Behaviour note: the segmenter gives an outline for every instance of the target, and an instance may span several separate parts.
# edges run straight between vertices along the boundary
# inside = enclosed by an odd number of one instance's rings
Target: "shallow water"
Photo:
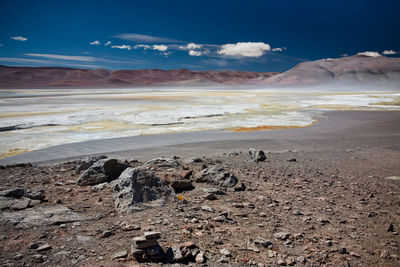
[[[340,92],[316,90],[270,90],[250,89],[170,88],[100,89],[60,89],[0,90],[0,157],[6,157],[33,150],[61,144],[106,138],[189,131],[214,130],[244,131],[304,127],[315,123],[320,112],[326,110],[400,110],[399,102],[400,92]]]

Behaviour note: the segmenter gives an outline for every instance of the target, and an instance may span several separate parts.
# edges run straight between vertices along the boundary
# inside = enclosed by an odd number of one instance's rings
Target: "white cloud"
[[[370,51],[366,51],[364,52],[360,52],[356,54],[360,56],[376,57],[382,56],[381,55],[381,54],[377,52]]]
[[[393,55],[397,54],[397,52],[393,50],[385,50],[381,53],[385,55]]]
[[[194,43],[189,43],[185,46],[179,46],[179,49],[188,50],[192,50],[199,49],[203,46],[202,45]]]
[[[97,40],[90,42],[90,45],[100,45],[101,43]]]
[[[258,57],[262,56],[265,52],[266,51],[270,51],[271,49],[270,45],[262,42],[239,42],[235,44],[226,44],[221,46],[220,50],[217,51],[218,54],[223,55],[229,56],[250,57]]]
[[[178,43],[183,41],[181,41],[169,38],[154,36],[142,34],[132,33],[125,33],[123,34],[119,34],[115,36],[116,38],[129,41],[135,42],[154,43],[158,43],[162,42],[167,43]]]
[[[107,41],[104,45],[104,46],[108,46],[111,45],[111,41]]]
[[[152,48],[153,50],[157,50],[163,52],[167,50],[168,48],[168,46],[164,45],[153,45]]]
[[[270,51],[277,52],[281,52],[284,50],[281,48],[274,48]]]
[[[6,62],[23,63],[43,63],[47,64],[51,62],[50,61],[44,60],[34,59],[20,58],[16,58],[0,57],[0,61],[2,62]]]
[[[189,43],[188,45],[187,43],[187,48],[190,49],[199,49],[203,46],[198,44],[193,43]]]
[[[190,50],[188,51],[189,55],[194,56],[199,56],[203,55],[203,52],[202,51]]]
[[[133,48],[129,45],[114,45],[112,46],[111,47],[111,48],[124,49],[130,50]]]
[[[96,61],[97,59],[97,58],[85,56],[74,56],[66,55],[48,54],[43,54],[29,53],[24,54],[28,56],[47,58],[52,59],[68,60],[75,61],[82,61],[89,62]]]
[[[20,36],[13,36],[15,37],[10,37],[10,39],[18,41],[27,41],[28,39],[28,38]]]
[[[146,50],[146,49],[150,49],[153,48],[149,45],[141,44],[137,45],[136,44],[133,48],[135,49],[142,48]]]

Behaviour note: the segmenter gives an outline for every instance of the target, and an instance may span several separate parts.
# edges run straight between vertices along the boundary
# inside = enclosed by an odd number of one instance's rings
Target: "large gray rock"
[[[121,173],[127,168],[129,167],[129,165],[121,162],[116,159],[101,159],[94,164],[88,169],[78,178],[77,183],[82,186],[89,185],[94,185],[106,182],[109,182],[118,178]]]
[[[4,210],[8,209],[13,210],[20,210],[28,208],[30,205],[31,201],[30,199],[25,197],[19,198],[4,197],[0,196],[0,210]]]
[[[76,213],[67,207],[61,206],[53,207],[45,207],[33,208],[17,211],[4,212],[0,213],[0,224],[5,224],[13,226],[17,228],[24,228],[28,229],[37,226],[41,226],[58,225],[64,223],[86,220],[86,219],[91,219],[81,214]]]
[[[228,172],[225,171],[222,167],[210,166],[195,174],[195,182],[202,183],[207,183],[220,186],[223,187],[233,187],[238,183],[238,179],[232,174]]]
[[[80,174],[83,171],[88,169],[89,168],[98,161],[102,159],[106,159],[108,157],[104,155],[99,155],[101,156],[92,156],[90,157],[86,160],[81,161],[76,164],[75,168],[76,174]]]
[[[173,191],[165,182],[150,171],[142,168],[127,168],[114,183],[113,192],[113,196],[115,207],[118,212],[129,212],[141,210],[144,208],[158,206],[164,204],[168,197],[175,196]]]

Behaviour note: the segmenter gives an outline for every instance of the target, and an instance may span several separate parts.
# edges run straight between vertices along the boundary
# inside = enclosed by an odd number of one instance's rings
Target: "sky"
[[[373,56],[383,55],[393,57],[400,56],[400,21],[399,16],[400,0],[278,0],[272,1],[266,0],[186,1],[170,0],[166,1],[102,0],[59,0],[55,1],[35,0],[0,0],[0,64],[16,66],[56,66],[86,68],[125,69],[169,69],[267,71],[284,71],[304,61],[339,57],[361,53]]]

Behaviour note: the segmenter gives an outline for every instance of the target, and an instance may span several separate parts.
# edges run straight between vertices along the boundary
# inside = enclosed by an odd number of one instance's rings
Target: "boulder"
[[[177,162],[177,157],[161,157],[159,158],[151,159],[145,163],[145,166],[150,168],[154,167],[163,168],[175,168],[179,166],[180,165],[178,161]]]
[[[4,210],[8,209],[13,210],[22,210],[28,208],[30,205],[31,200],[25,197],[19,198],[1,197],[0,195],[0,210]]]
[[[140,210],[145,207],[149,207],[162,205],[166,201],[168,197],[175,196],[173,190],[161,179],[152,172],[142,168],[127,168],[114,183],[113,190],[113,196],[115,207],[118,212],[128,212]]]
[[[189,179],[193,172],[194,171],[188,170],[182,170],[178,172],[168,173],[161,173],[160,176],[165,182],[173,188],[176,193],[180,193],[184,191],[188,191],[194,189],[194,187],[191,180]]]
[[[224,171],[225,170],[221,167],[211,166],[206,168],[195,174],[194,178],[195,182],[202,183],[207,183],[220,186],[223,187],[233,187],[238,183],[238,179],[232,174],[228,172]]]
[[[90,185],[94,185],[102,183],[111,181],[117,179],[124,170],[129,167],[129,165],[121,162],[116,159],[101,159],[94,164],[88,169],[78,178],[77,183],[82,186]]]
[[[184,191],[188,191],[194,189],[194,187],[191,181],[189,180],[180,180],[176,179],[178,180],[173,180],[170,184],[171,188],[172,187],[176,193],[180,193]]]
[[[257,150],[253,148],[250,148],[249,151],[249,155],[250,155],[252,160],[258,163],[259,162],[265,161],[266,159],[266,157],[264,151],[260,150]]]
[[[17,198],[18,199],[22,197],[26,194],[26,190],[22,188],[16,187],[14,188],[12,188],[0,191],[0,196],[5,197],[13,198]]]
[[[54,207],[50,206],[48,207],[43,207],[26,209],[18,211],[2,212],[0,215],[0,224],[12,225],[17,228],[21,228],[28,229],[34,227],[40,226],[59,225],[65,223],[80,221],[89,219],[93,219],[77,213],[66,207],[60,206]]]
[[[35,200],[39,200],[41,201],[45,199],[44,189],[41,189],[37,191],[29,191],[26,193],[26,197],[28,197],[30,199]]]
[[[94,156],[90,157],[86,160],[84,161],[80,161],[76,164],[75,168],[76,174],[80,174],[83,171],[88,169],[89,168],[98,161],[102,159],[106,159],[108,157],[104,155],[100,155],[102,156]]]

